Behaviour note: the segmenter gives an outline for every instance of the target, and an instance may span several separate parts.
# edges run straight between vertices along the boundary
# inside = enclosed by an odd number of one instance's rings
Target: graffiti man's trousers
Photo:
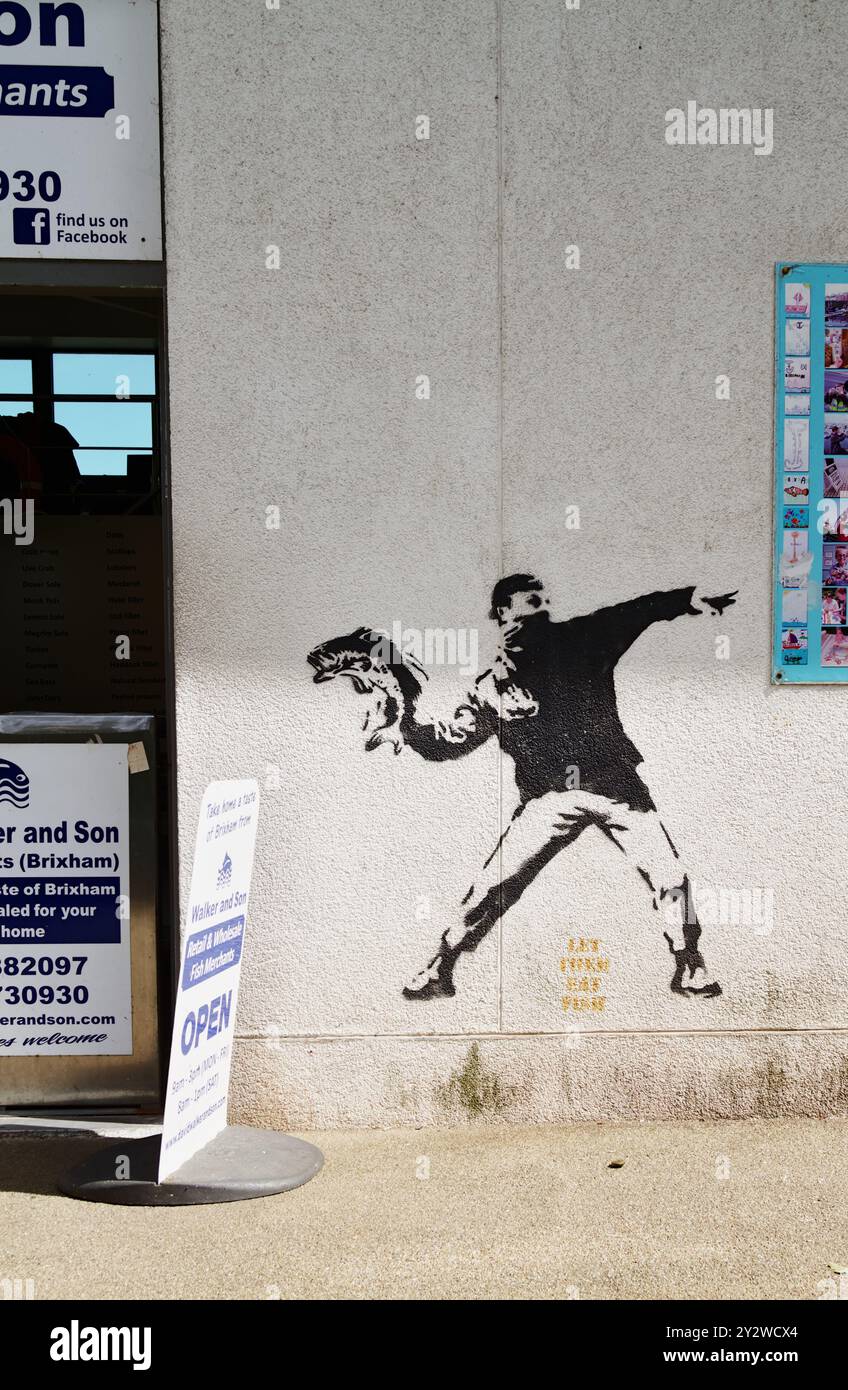
[[[676,850],[656,810],[635,810],[627,804],[595,793],[568,791],[549,793],[520,805],[483,868],[482,873],[463,901],[465,912],[463,921],[447,931],[445,939],[450,948],[472,949],[518,898],[551,859],[574,842],[585,830],[595,827],[612,841],[631,863],[651,893],[655,908],[662,913],[662,925],[673,951],[684,948],[683,926],[696,927],[689,885]]]

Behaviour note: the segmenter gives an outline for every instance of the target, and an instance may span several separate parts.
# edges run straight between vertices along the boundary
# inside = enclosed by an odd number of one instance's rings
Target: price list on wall
[[[772,680],[777,683],[839,683],[848,681],[848,265],[782,264],[777,266],[776,345],[775,587]]]

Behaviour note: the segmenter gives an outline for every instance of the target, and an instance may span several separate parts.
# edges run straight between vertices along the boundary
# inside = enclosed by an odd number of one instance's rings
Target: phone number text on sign
[[[125,1056],[132,1053],[129,864],[128,750],[121,744],[36,745],[19,743],[0,746],[0,1049],[7,1055],[94,1053]]]

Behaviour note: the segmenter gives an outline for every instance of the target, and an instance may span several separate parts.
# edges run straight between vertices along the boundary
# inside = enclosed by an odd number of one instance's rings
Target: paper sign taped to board
[[[205,791],[201,808],[183,942],[171,1050],[158,1177],[160,1183],[225,1128],[236,1011],[258,819],[259,791],[254,779],[214,782]]]

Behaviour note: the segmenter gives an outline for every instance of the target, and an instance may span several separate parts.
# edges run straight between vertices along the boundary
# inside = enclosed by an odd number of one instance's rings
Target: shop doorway
[[[0,1106],[104,1105],[155,1110],[161,1097],[159,1036],[168,1036],[173,958],[173,740],[170,599],[170,523],[163,379],[164,306],[161,290],[8,288],[0,291],[0,739],[31,738],[36,727],[47,741],[125,741],[139,745],[138,763],[148,780],[130,778],[131,838],[146,851],[133,867],[133,1051],[131,1057],[0,1057]]]

